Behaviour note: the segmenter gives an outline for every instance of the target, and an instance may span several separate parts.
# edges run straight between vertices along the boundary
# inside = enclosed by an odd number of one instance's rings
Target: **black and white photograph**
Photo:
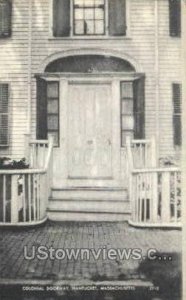
[[[186,0],[0,0],[0,300],[184,300],[183,249],[183,227],[186,215],[184,205],[184,166],[186,151],[184,103],[186,78]]]

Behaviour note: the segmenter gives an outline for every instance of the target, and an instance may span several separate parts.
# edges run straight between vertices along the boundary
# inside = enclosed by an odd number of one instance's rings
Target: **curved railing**
[[[50,141],[33,141],[30,143],[33,148],[37,148],[37,152],[34,153],[35,160],[31,157],[29,169],[4,170],[0,170],[0,225],[32,225],[44,222],[47,218],[46,213],[47,202],[50,195],[51,187],[52,155],[53,143],[51,139]],[[40,162],[40,168],[32,168],[38,165],[37,162]],[[39,159],[43,154],[43,159],[41,162]],[[41,152],[39,148],[43,149]]]
[[[158,227],[181,227],[181,169],[173,167],[170,168],[139,169],[137,169],[132,171],[132,217],[130,223],[137,226]]]

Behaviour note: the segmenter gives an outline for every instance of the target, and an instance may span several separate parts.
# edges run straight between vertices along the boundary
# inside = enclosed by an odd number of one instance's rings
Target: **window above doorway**
[[[89,38],[120,37],[124,37],[128,35],[129,31],[129,15],[128,11],[129,7],[128,0],[53,0],[52,15],[52,33],[53,37],[58,38]]]

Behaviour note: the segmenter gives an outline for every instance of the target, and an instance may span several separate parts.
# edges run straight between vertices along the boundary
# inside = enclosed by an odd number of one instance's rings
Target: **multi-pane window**
[[[74,0],[73,6],[74,14],[74,31],[75,35],[103,35],[105,31],[105,1],[103,0]]]
[[[126,142],[126,137],[130,136],[129,137],[137,139],[145,139],[145,83],[144,76],[133,81],[127,81],[121,82],[121,90],[120,94],[121,108],[121,147],[125,146]]]
[[[125,36],[127,28],[126,23],[126,0],[53,0],[53,35],[56,37],[84,36]]]
[[[127,81],[129,82],[121,82],[121,147],[125,146],[126,142],[126,137],[129,136],[132,138],[133,138],[134,132],[134,125],[133,106],[133,82]]]
[[[0,84],[0,147],[3,146],[8,146],[8,103],[9,93],[8,84]]]
[[[52,135],[54,139],[54,145],[57,146],[58,146],[59,142],[59,83],[57,82],[48,82],[47,85],[47,128],[48,134]]]
[[[181,146],[182,140],[182,130],[181,113],[181,84],[175,83],[172,85],[173,101],[173,127],[174,145],[177,146]]]
[[[2,38],[9,37],[11,34],[11,20],[12,8],[12,4],[11,0],[0,0],[0,38]]]

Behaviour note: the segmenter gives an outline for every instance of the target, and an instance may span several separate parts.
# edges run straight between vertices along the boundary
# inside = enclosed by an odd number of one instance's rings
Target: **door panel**
[[[68,147],[68,177],[72,179],[98,179],[104,178],[106,179],[112,177],[112,129],[111,90],[111,86],[108,84],[88,84],[74,83],[69,85],[68,102],[68,127],[67,131]]]

